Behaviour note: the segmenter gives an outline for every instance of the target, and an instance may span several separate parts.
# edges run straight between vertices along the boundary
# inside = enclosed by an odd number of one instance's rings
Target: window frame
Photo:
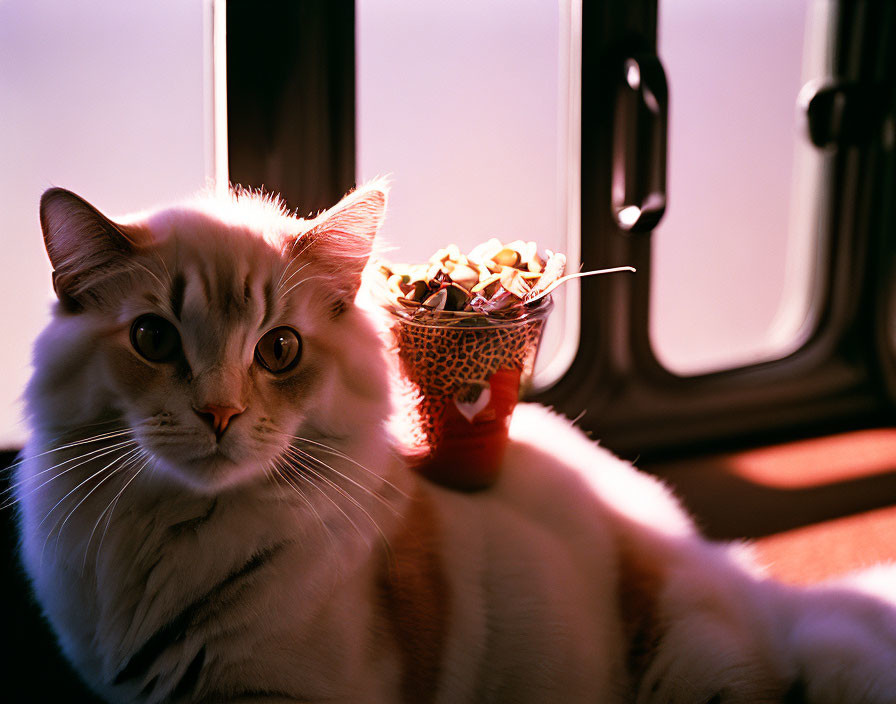
[[[610,208],[610,193],[614,89],[625,57],[638,53],[656,53],[656,0],[644,0],[627,4],[585,5],[583,20],[583,99],[582,192],[596,195],[582,203],[583,268],[632,264],[638,268],[638,276],[582,280],[582,339],[578,356],[566,377],[537,398],[574,417],[582,415],[578,423],[621,454],[658,456],[740,445],[886,422],[891,414],[894,384],[893,353],[879,337],[887,314],[881,312],[887,296],[890,310],[896,305],[884,284],[892,272],[893,248],[884,235],[893,219],[892,204],[887,202],[883,185],[893,181],[892,149],[884,155],[877,139],[829,147],[833,155],[821,217],[827,231],[816,326],[801,347],[784,358],[692,377],[679,377],[665,370],[653,355],[648,334],[651,232],[623,232],[617,227]],[[831,80],[883,87],[893,92],[891,50],[886,39],[893,34],[893,11],[864,4],[843,4],[835,21],[836,40]],[[888,381],[888,394],[880,381]]]

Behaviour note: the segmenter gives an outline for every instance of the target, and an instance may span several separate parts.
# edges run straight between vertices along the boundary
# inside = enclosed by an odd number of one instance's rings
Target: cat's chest
[[[262,683],[280,683],[285,691],[295,691],[297,674],[304,674],[304,688],[311,687],[321,672],[341,674],[330,682],[351,682],[364,663],[352,661],[359,640],[368,626],[362,605],[367,598],[362,579],[346,579],[347,565],[325,549],[328,542],[308,529],[289,509],[281,515],[278,504],[246,510],[220,499],[198,508],[192,516],[172,523],[146,517],[141,535],[133,518],[128,536],[117,543],[118,563],[128,570],[109,594],[97,593],[100,637],[118,657],[107,661],[103,677],[125,687],[150,681],[154,677],[177,677],[181,666],[203,655],[205,678],[212,678],[223,687],[234,673],[254,672]],[[336,695],[321,683],[314,695]]]
[[[210,498],[186,503],[175,500],[136,501],[120,507],[104,536],[103,546],[95,559],[95,574],[87,574],[78,582],[89,592],[84,596],[94,603],[98,615],[97,628],[104,639],[112,636],[119,652],[132,652],[161,629],[179,630],[203,618],[202,613],[213,610],[228,585],[234,585],[241,576],[250,577],[252,560],[267,562],[284,539],[253,525],[243,517],[241,531],[227,529],[236,516],[229,516],[226,501]]]

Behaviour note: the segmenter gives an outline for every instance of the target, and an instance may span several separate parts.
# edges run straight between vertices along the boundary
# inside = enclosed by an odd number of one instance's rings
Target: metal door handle
[[[619,227],[630,232],[651,230],[658,224],[664,213],[666,205],[666,162],[668,107],[668,89],[664,70],[657,56],[639,53],[624,60],[616,93],[613,145],[611,201],[613,214]]]

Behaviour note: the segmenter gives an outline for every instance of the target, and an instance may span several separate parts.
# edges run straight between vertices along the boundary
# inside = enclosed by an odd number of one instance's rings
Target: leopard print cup
[[[441,484],[464,489],[484,488],[496,481],[506,444],[511,413],[518,399],[520,387],[531,375],[545,323],[552,304],[547,299],[543,304],[519,317],[506,320],[484,317],[466,318],[443,314],[437,316],[413,317],[396,311],[393,330],[408,410],[405,441],[413,464],[419,472]]]

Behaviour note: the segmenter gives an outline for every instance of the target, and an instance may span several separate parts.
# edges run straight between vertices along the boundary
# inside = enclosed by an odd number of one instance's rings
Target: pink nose
[[[222,436],[229,424],[232,418],[242,413],[244,409],[237,408],[212,404],[208,404],[203,407],[195,410],[197,414],[210,424],[218,439]]]

